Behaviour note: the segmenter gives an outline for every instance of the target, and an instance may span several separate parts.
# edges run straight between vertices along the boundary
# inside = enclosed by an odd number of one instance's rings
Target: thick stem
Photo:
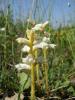
[[[31,100],[35,100],[35,70],[34,65],[36,64],[32,63],[31,66]],[[33,41],[31,41],[30,48],[30,52],[32,55],[33,56],[34,56],[33,49]]]
[[[32,64],[31,69],[31,100],[35,100],[35,81],[34,68],[34,64]]]
[[[46,93],[48,93],[49,86],[48,85],[48,70],[47,57],[47,49],[45,49],[43,50],[44,58],[44,63],[45,75],[45,85]]]
[[[37,82],[39,86],[39,64],[37,62],[36,67],[36,72]],[[35,59],[39,58],[38,57],[38,51],[36,49],[35,54]]]

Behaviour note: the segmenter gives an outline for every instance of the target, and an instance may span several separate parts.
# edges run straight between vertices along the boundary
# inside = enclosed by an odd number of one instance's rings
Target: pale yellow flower
[[[42,29],[42,25],[44,24],[36,24],[32,29],[33,31],[37,31]]]
[[[42,31],[46,26],[47,24],[48,26],[48,21],[47,21],[44,23],[37,24],[31,29],[34,31]]]
[[[29,54],[26,58],[22,58],[22,62],[26,64],[30,64],[30,65],[35,62],[35,61],[31,54]]]
[[[56,46],[55,44],[49,44],[49,47],[54,49]]]
[[[23,52],[29,52],[30,51],[30,47],[26,45],[20,50]]]
[[[44,28],[50,23],[47,21],[45,22],[44,22],[42,27]]]
[[[38,48],[42,49],[48,47],[48,44],[44,42],[40,42],[40,43],[34,45],[33,48],[34,49],[38,49]]]
[[[42,49],[47,48],[45,49],[50,48],[55,48],[56,45],[54,44],[49,44],[45,42],[44,43],[43,41],[39,43],[34,45],[33,47],[34,51],[36,49]]]
[[[16,39],[16,41],[20,44],[28,44],[29,45],[30,44],[29,40],[25,39],[27,38],[20,38],[22,37]]]
[[[19,63],[20,64],[16,64],[15,67],[18,71],[23,70],[30,70],[31,68],[31,66],[27,64]]]
[[[50,38],[45,37],[44,36],[42,41],[45,42],[49,43],[50,42]]]

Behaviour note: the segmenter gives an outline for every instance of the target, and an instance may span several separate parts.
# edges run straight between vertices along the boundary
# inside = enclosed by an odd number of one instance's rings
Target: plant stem
[[[34,75],[35,77],[34,72],[34,64],[32,64],[31,67],[31,100],[35,100],[35,78]]]
[[[44,63],[45,75],[45,85],[46,93],[48,93],[49,86],[48,85],[48,70],[47,57],[47,49],[43,49],[44,59]]]
[[[36,64],[32,63],[31,66],[31,100],[35,100],[35,72],[34,65]],[[33,47],[33,42],[31,38],[30,42],[31,40],[30,49],[30,55],[31,53],[34,58]],[[32,36],[31,35],[31,37],[32,37]]]
[[[36,66],[36,70],[37,80],[38,86],[39,84],[39,64],[37,62]],[[38,51],[36,49],[35,54],[35,59],[39,58],[38,57]]]

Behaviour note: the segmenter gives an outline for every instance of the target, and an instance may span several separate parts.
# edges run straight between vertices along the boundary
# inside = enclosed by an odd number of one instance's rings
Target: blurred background
[[[59,27],[60,25],[63,26],[70,25],[74,25],[75,23],[75,0],[0,0],[0,13],[2,10],[5,14],[7,12],[8,8],[11,9],[12,16],[14,20],[15,21],[19,20],[23,21],[29,18],[31,18],[35,20],[39,21],[43,22],[41,21],[49,20],[51,25],[55,28]]]

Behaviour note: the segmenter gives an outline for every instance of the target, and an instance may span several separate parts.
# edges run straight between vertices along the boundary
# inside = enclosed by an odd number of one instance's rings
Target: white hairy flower
[[[23,52],[29,52],[30,51],[30,47],[26,45],[20,50]]]
[[[31,54],[29,54],[26,58],[22,58],[22,62],[26,64],[30,64],[34,63],[35,60],[33,58]]]
[[[42,28],[46,28],[45,27],[48,23],[48,21],[44,22],[46,23],[37,24],[31,29],[34,31],[40,31],[44,29]]]
[[[34,45],[33,48],[34,50],[39,48],[42,49],[47,48],[45,49],[50,48],[55,48],[56,45],[54,44],[49,44],[45,42],[44,43],[43,41],[39,43]]]
[[[49,44],[49,48],[50,47],[54,49],[56,46],[55,44]]]
[[[42,41],[45,42],[49,43],[50,42],[50,38],[45,37],[44,36]]]
[[[29,44],[29,40],[25,39],[27,38],[20,38],[22,37],[16,39],[16,40],[19,44],[26,43],[24,44]]]
[[[47,21],[43,23],[43,28],[44,28],[50,23]]]
[[[41,30],[42,26],[42,24],[37,24],[31,29],[34,31],[36,31]]]
[[[30,70],[31,68],[31,66],[27,64],[19,63],[20,64],[16,64],[15,67],[18,71],[23,70]]]
[[[44,42],[41,42],[33,46],[33,49],[38,49],[38,48],[42,49],[48,47],[48,44]]]

